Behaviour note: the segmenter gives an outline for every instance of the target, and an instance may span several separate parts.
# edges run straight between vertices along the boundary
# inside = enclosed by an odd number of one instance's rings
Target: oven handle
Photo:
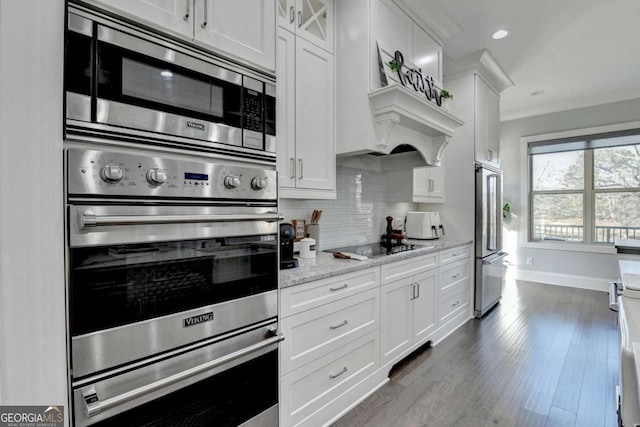
[[[274,331],[275,336],[256,344],[206,363],[160,380],[105,400],[100,402],[94,388],[87,396],[83,398],[83,407],[86,417],[92,417],[102,412],[118,406],[155,391],[160,390],[227,363],[277,343],[284,340],[284,335],[278,331]]]
[[[252,221],[266,221],[271,222],[284,220],[284,215],[275,213],[273,214],[246,214],[242,215],[222,214],[198,215],[137,215],[133,216],[125,215],[96,215],[90,211],[79,212],[79,228],[82,229],[100,226],[144,225],[153,224],[167,224],[190,223],[215,222]]]

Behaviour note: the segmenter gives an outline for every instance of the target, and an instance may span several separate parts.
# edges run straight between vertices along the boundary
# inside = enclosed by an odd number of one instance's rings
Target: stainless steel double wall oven
[[[282,340],[277,323],[278,251],[278,220],[273,79],[113,18],[70,5],[66,44],[65,199],[70,387],[74,425],[168,425],[278,425],[278,342]]]

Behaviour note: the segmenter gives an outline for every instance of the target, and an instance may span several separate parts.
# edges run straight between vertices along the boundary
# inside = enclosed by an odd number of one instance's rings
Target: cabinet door
[[[475,93],[476,97],[475,110],[475,141],[476,161],[487,164],[498,166],[499,146],[499,97],[480,77],[475,76]]]
[[[412,57],[412,52],[411,48],[413,35],[413,22],[409,16],[389,0],[371,0],[371,21],[370,25],[372,37],[369,68],[370,72],[370,90],[381,88],[377,48],[376,41],[382,43],[383,47],[392,53],[398,50],[404,54],[407,61]]]
[[[296,15],[296,0],[277,0],[276,4],[277,10],[277,20],[279,26],[288,30],[295,33],[295,27],[297,18]]]
[[[414,278],[414,285],[416,288],[416,296],[413,300],[413,343],[416,344],[426,341],[430,335],[436,328],[437,313],[436,313],[438,290],[438,269],[433,270],[420,274]]]
[[[429,167],[417,167],[413,169],[413,194],[414,198],[419,197],[430,197],[430,174]]]
[[[335,152],[334,129],[334,88],[333,55],[296,36],[296,75],[295,94],[296,116],[296,179],[298,188],[312,189],[335,190]]]
[[[445,192],[444,189],[444,162],[442,161],[441,166],[433,167],[428,167],[429,171],[430,187],[429,197],[432,199],[430,203],[444,203]]]
[[[84,3],[90,4],[104,9],[112,11],[165,32],[169,32],[179,36],[187,38],[191,40],[193,37],[194,7],[193,0],[85,0]]]
[[[421,28],[415,24],[413,26],[413,63],[423,70],[423,74],[432,76],[436,80],[442,82],[442,47]]]
[[[296,0],[296,18],[295,22],[297,35],[333,54],[334,33],[333,0]]]
[[[381,290],[381,364],[383,365],[395,359],[411,346],[412,342],[412,328],[413,316],[412,312],[413,302],[413,282],[412,278],[407,278],[382,286]]]
[[[275,70],[275,42],[276,38],[275,29],[275,0],[196,0],[195,40],[215,50],[220,50],[240,60],[270,71]]]
[[[277,81],[276,90],[276,106],[277,166],[279,187],[295,188],[296,169],[295,109],[295,34],[279,27],[278,32],[277,56],[278,60],[276,70]]]

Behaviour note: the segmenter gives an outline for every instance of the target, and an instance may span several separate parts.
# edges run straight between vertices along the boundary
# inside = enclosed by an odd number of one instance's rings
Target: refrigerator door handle
[[[483,260],[482,263],[484,265],[489,265],[494,263],[500,260],[509,255],[508,253],[504,252],[500,252],[497,254],[498,256],[490,260]]]

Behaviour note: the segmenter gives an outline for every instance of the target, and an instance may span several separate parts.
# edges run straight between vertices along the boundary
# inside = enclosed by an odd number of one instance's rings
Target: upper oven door
[[[69,206],[69,292],[73,371],[76,378],[105,370],[186,345],[277,316],[278,248],[277,240],[278,217],[271,208],[144,206],[74,206]],[[94,219],[90,224],[81,219],[89,215]]]

